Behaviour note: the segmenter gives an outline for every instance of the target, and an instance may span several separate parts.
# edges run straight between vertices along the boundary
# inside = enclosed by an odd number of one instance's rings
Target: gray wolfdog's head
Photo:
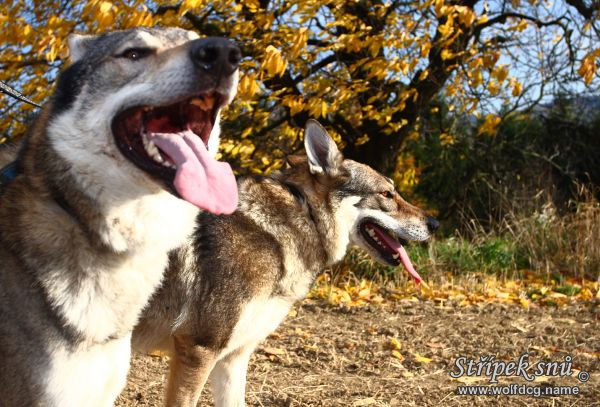
[[[407,241],[422,241],[428,239],[439,226],[438,222],[420,209],[406,202],[395,189],[393,181],[368,166],[349,159],[345,159],[335,143],[321,126],[312,119],[306,126],[304,141],[307,157],[293,157],[289,160],[291,168],[281,173],[278,177],[286,183],[301,191],[311,214],[320,231],[325,235],[322,240],[330,257],[330,264],[339,261],[343,256],[350,245],[357,245],[365,250],[378,261],[386,265],[395,266],[402,264],[406,270],[418,283],[421,279],[413,267],[404,247]]]
[[[212,158],[218,147],[220,109],[233,100],[237,88],[240,51],[232,42],[221,38],[199,38],[195,33],[177,28],[138,28],[129,30],[111,32],[96,36],[72,35],[69,39],[71,64],[59,77],[51,108],[49,134],[52,145],[69,163],[81,185],[98,200],[116,202],[137,196],[160,193],[166,189],[198,207],[217,213],[231,213],[237,205],[237,191],[232,171],[227,164],[218,162]],[[106,190],[114,191],[107,196]]]

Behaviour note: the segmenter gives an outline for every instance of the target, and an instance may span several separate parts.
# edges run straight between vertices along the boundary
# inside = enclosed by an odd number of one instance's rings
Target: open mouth
[[[117,115],[113,122],[113,132],[118,146],[123,154],[137,166],[171,184],[175,175],[176,166],[173,157],[166,151],[158,147],[152,139],[151,134],[178,134],[189,130],[202,141],[204,145],[208,147],[209,138],[216,119],[217,113],[220,107],[222,98],[219,94],[214,93],[205,95],[200,95],[166,106],[142,106],[130,108]]]
[[[381,225],[372,219],[367,219],[360,223],[358,227],[361,234],[364,240],[388,265],[395,266],[402,264],[405,269],[412,278],[418,283],[423,280],[416,271],[404,247],[408,242],[398,236],[389,229]]]
[[[225,98],[215,92],[197,95],[165,106],[139,106],[127,109],[120,113],[113,119],[112,128],[115,141],[122,154],[135,165],[163,183],[166,188],[177,196],[201,208],[216,214],[233,212],[237,206],[238,199],[236,181],[230,166],[225,163],[216,161],[208,151],[209,140],[220,108],[223,106]]]

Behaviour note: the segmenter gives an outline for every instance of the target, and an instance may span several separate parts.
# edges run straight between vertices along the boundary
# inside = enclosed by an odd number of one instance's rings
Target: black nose
[[[190,49],[190,56],[194,64],[200,69],[207,73],[219,75],[231,75],[238,68],[241,58],[241,51],[233,42],[224,38],[213,37],[206,38],[195,40]]]
[[[430,216],[428,216],[426,221],[428,229],[430,233],[433,233],[438,230],[438,229],[440,225],[438,221],[434,218]]]

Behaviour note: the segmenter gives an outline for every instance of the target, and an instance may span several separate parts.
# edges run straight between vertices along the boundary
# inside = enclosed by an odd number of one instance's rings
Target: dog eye
[[[393,198],[393,193],[389,191],[382,191],[384,192],[379,192],[380,195],[387,199],[389,199]]]
[[[149,56],[154,52],[152,49],[148,48],[131,48],[126,50],[119,55],[120,58],[125,58],[133,61],[137,60],[142,59]]]

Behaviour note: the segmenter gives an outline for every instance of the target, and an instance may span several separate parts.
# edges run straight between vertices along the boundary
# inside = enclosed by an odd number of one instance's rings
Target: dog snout
[[[196,67],[207,73],[222,76],[232,75],[238,67],[241,59],[241,51],[233,42],[225,38],[213,37],[195,40],[190,49],[190,56]]]
[[[428,215],[426,221],[427,227],[430,233],[435,233],[438,229],[440,225],[438,221],[434,218]]]

